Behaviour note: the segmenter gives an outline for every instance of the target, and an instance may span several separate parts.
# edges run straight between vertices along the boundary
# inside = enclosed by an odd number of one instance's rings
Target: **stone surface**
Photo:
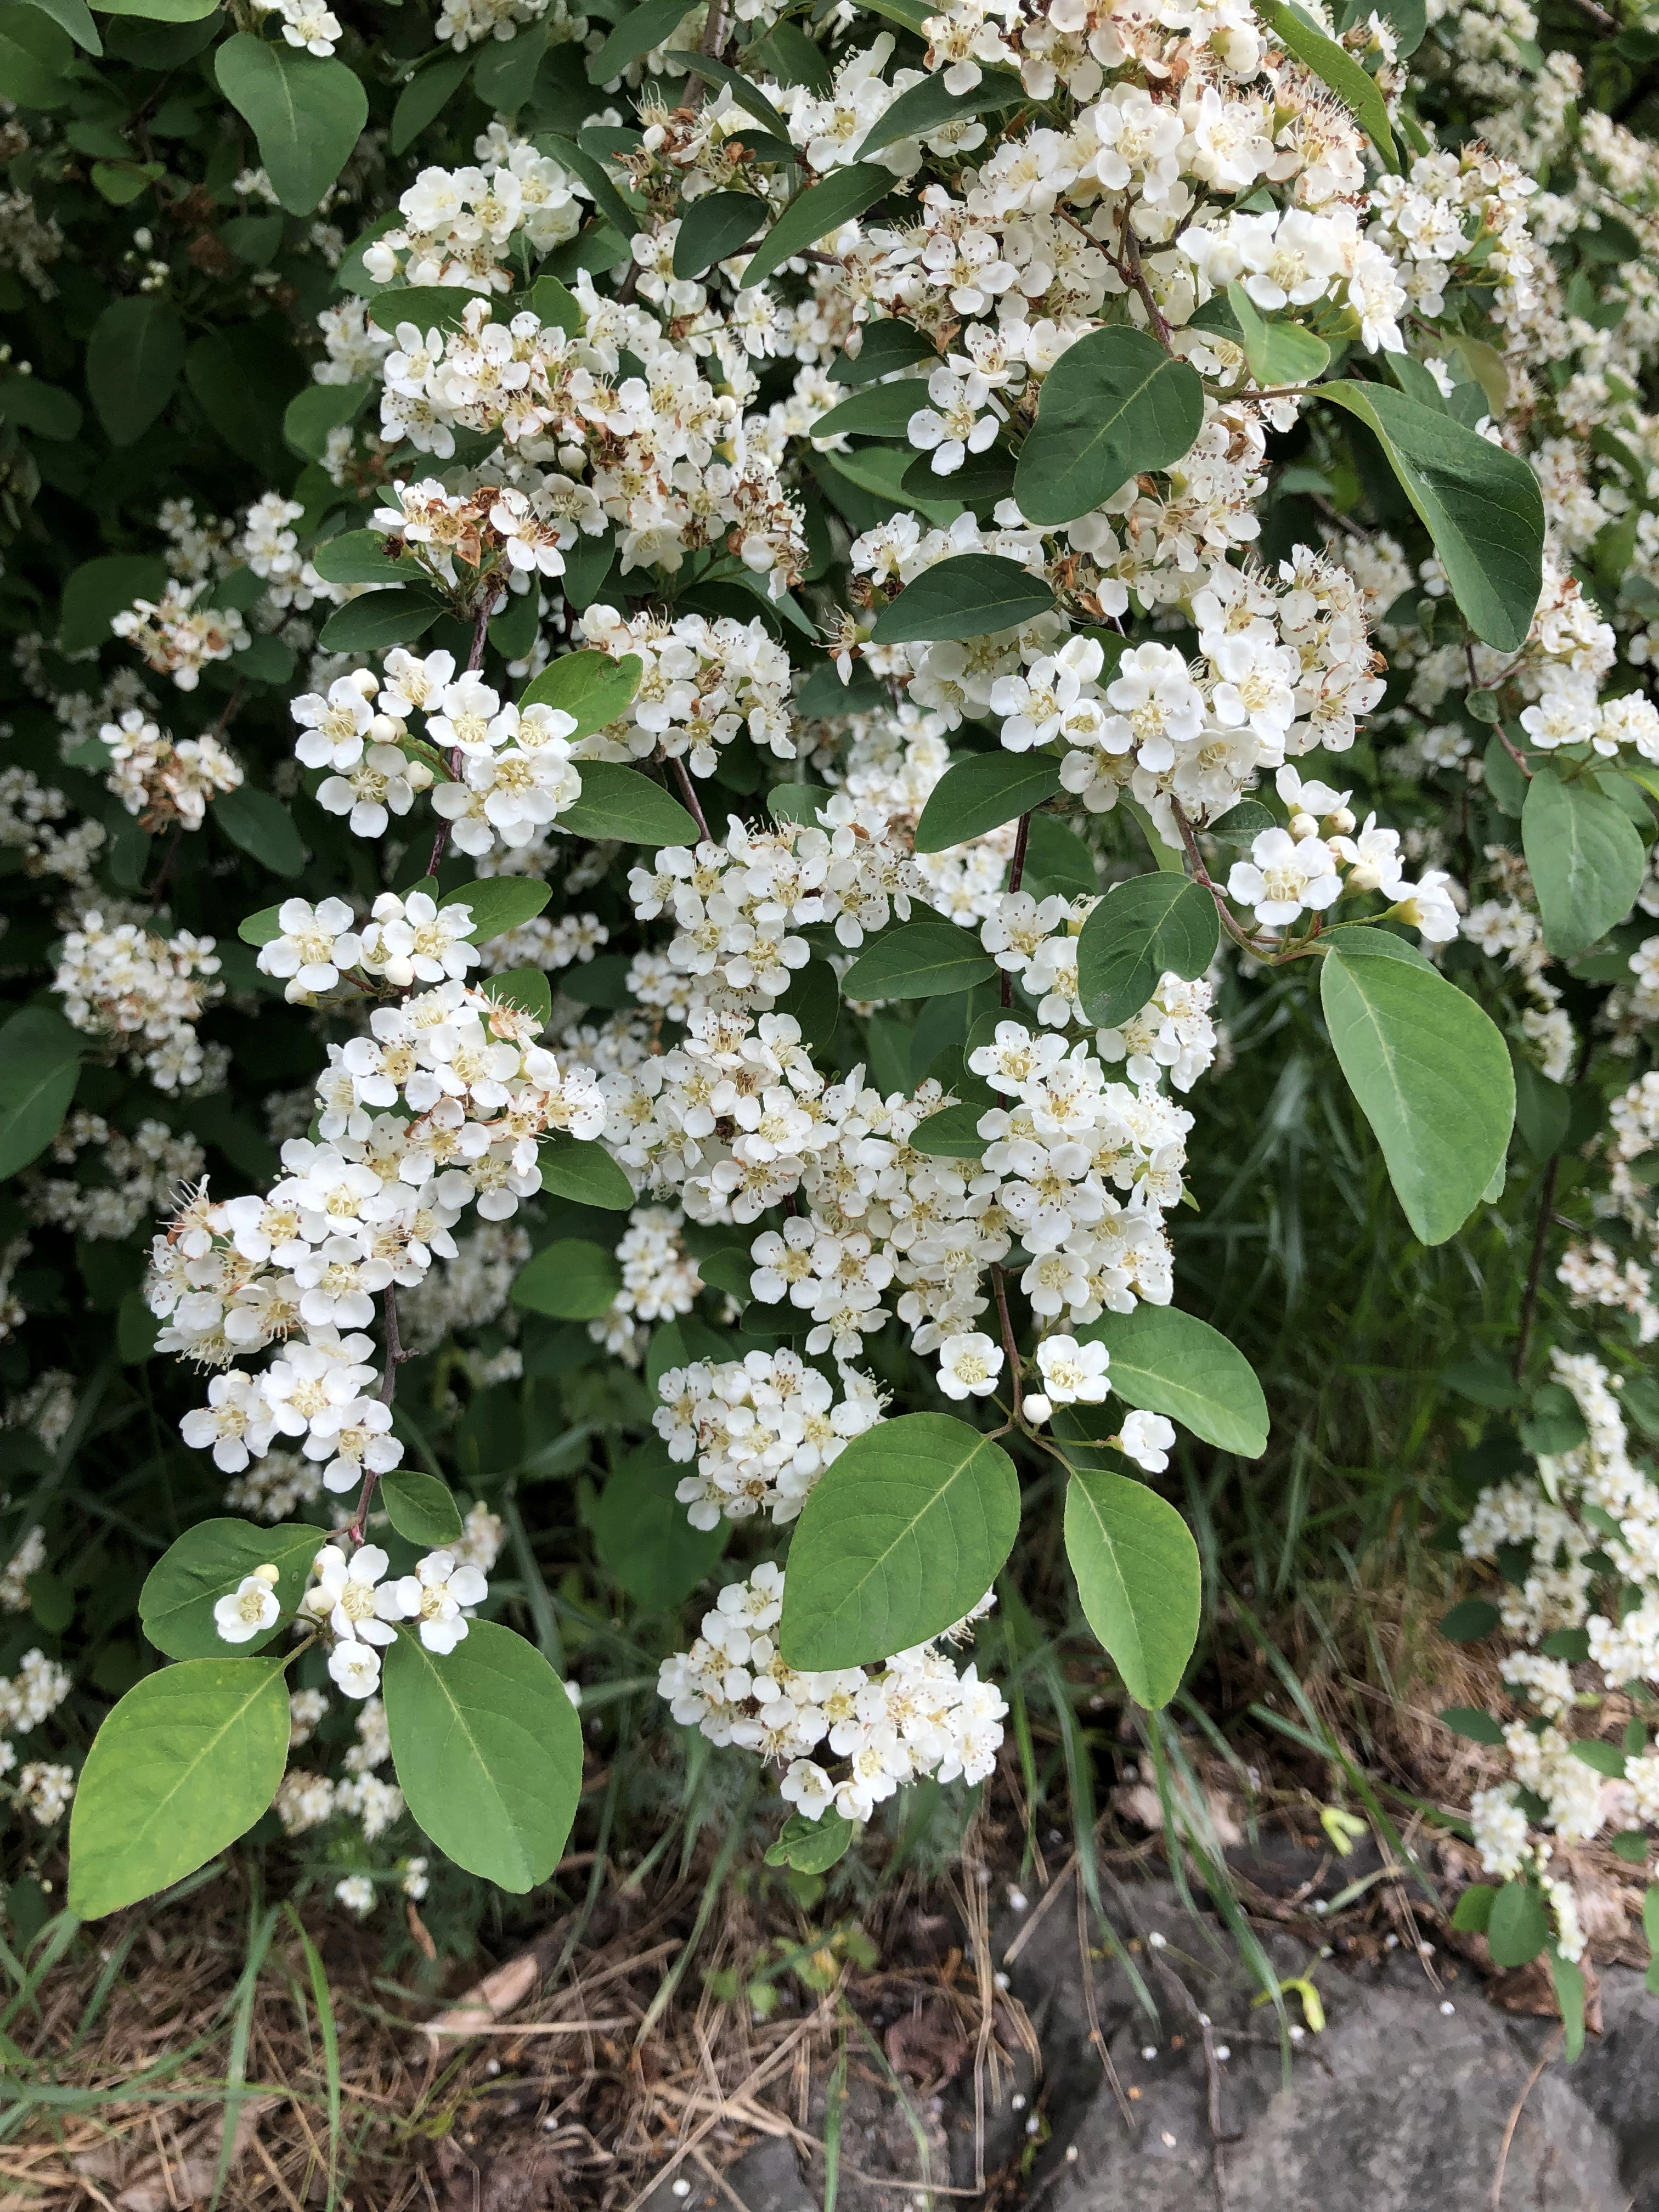
[[[1220,1923],[1189,1913],[1167,1888],[1148,1883],[1113,1901],[1114,1923],[1140,1939],[1134,1960],[1159,2008],[1155,2025],[1121,1968],[1095,1950],[1089,1961],[1095,2016],[1123,2096],[1120,2105],[1093,2042],[1074,1902],[1058,1897],[1006,1968],[1045,2054],[1041,2077],[1024,2062],[983,2104],[983,2171],[1000,2179],[996,2203],[1071,2212],[1489,2212],[1505,2133],[1523,2096],[1504,2166],[1500,2212],[1659,2212],[1659,2006],[1638,1972],[1613,1967],[1601,1977],[1605,2032],[1571,2068],[1560,2058],[1553,2024],[1497,2010],[1466,1966],[1438,1989],[1404,1949],[1352,1972],[1270,1925],[1255,1931],[1280,1977],[1312,1976],[1325,2009],[1325,2027],[1295,2042],[1286,2083],[1277,2026]],[[839,2212],[921,2212],[927,2198],[896,2179],[917,2175],[914,2126],[884,2089],[851,2079],[843,2123]],[[822,2168],[801,2169],[789,2144],[773,2140],[751,2149],[716,2185],[692,2168],[688,2197],[655,2192],[653,2212],[807,2212],[823,2205]],[[969,2068],[915,2116],[927,2136],[933,2177],[962,2192],[974,2181],[975,2107]],[[994,1931],[1000,1957],[1030,1916],[1010,1917]],[[1213,2091],[1200,2014],[1212,2021]],[[955,2193],[933,2200],[941,2209],[974,2201]]]

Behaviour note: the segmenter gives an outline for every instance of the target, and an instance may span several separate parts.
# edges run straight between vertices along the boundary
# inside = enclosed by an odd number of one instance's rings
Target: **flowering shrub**
[[[524,1484],[569,1478],[603,1432],[606,1480],[582,1510],[605,1571],[647,1612],[683,1608],[735,1541],[742,1561],[659,1682],[672,1720],[776,1766],[785,1859],[822,1872],[898,1788],[988,1777],[1009,1706],[991,1668],[958,1657],[1032,1515],[1060,1522],[1078,1604],[1130,1700],[1159,1709],[1181,1688],[1201,1626],[1200,1552],[1160,1477],[1268,1451],[1274,1410],[1182,1252],[1207,1093],[1286,1019],[1317,1030],[1331,1121],[1387,1171],[1361,1204],[1402,1248],[1537,1220],[1530,1273],[1468,1320],[1468,1395],[1521,1423],[1462,1540],[1507,1587],[1462,1620],[1510,1637],[1516,1718],[1468,1721],[1512,1767],[1472,1808],[1495,1955],[1549,1954],[1566,2001],[1583,1939],[1551,1846],[1659,1818],[1639,1685],[1659,1681],[1653,1486],[1620,1412],[1647,1387],[1659,1077],[1638,1072],[1659,1006],[1653,803],[1659,802],[1659,416],[1650,414],[1659,192],[1645,142],[1595,104],[1652,58],[1639,27],[1590,58],[1538,46],[1531,14],[1195,0],[842,4],[410,6],[382,33],[304,0],[146,15],[9,0],[0,49],[12,191],[0,229],[10,730],[0,799],[9,1017],[0,1073],[9,1610],[60,1638],[76,1613],[78,1513],[136,1524],[76,1477],[77,1456],[141,1418],[169,1490],[127,1644],[93,1656],[88,1690],[116,1699],[82,1762],[26,1765],[7,1786],[38,1826],[71,1813],[70,1905],[93,1917],[184,1878],[274,1810],[287,1835],[355,1820],[336,1893],[349,1911],[428,1882],[430,1850],[511,1891],[550,1876],[581,1791],[582,1735]],[[0,1691],[12,1734],[47,1720],[71,1680],[37,1643]],[[358,1715],[342,1779],[296,1760],[339,1701]],[[100,1320],[85,1358],[62,1321],[83,1304]]]

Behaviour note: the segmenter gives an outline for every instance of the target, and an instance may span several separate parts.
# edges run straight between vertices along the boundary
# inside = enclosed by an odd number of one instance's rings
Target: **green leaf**
[[[1065,1542],[1085,1617],[1094,1634],[1116,1665],[1131,1697],[1150,1710],[1163,1707],[1176,1694],[1197,1638],[1201,1604],[1201,1575],[1197,1548],[1188,1527],[1176,1509],[1146,1485],[1115,1473],[1101,1470],[1073,1473],[1066,1486],[1064,1522]]]
[[[83,50],[95,58],[101,58],[103,52],[102,43],[85,0],[32,0],[32,3],[58,23]]]
[[[0,1031],[0,1181],[11,1177],[36,1159],[57,1134],[72,1103],[79,1079],[81,1054],[85,1040],[60,1014],[47,1007],[28,1007],[13,1016]]]
[[[685,207],[675,245],[672,263],[673,273],[677,278],[695,278],[744,247],[765,223],[771,211],[768,203],[753,194],[732,191],[718,191],[701,197]]]
[[[568,289],[552,274],[544,272],[537,277],[528,295],[528,306],[545,327],[556,327],[570,336],[580,335],[583,326],[583,313],[579,303]]]
[[[272,941],[283,933],[279,905],[274,905],[246,917],[238,925],[237,936],[243,943],[258,947]]]
[[[1548,1912],[1539,1891],[1531,1882],[1505,1881],[1492,1901],[1486,1931],[1493,1963],[1503,1968],[1520,1967],[1540,1954],[1550,1939]]]
[[[848,1000],[888,1000],[928,997],[964,990],[996,975],[995,962],[983,951],[975,933],[935,919],[902,925],[868,942],[842,979],[842,995]]]
[[[584,760],[577,763],[582,781],[581,797],[556,817],[557,826],[588,840],[659,846],[696,846],[700,836],[695,819],[669,793],[641,771],[616,763]]]
[[[581,1141],[567,1133],[558,1133],[541,1139],[537,1154],[544,1188],[572,1202],[611,1211],[626,1211],[635,1204],[635,1195],[627,1174],[598,1140]]]
[[[184,362],[185,345],[185,326],[173,309],[155,295],[137,295],[112,301],[99,315],[88,341],[85,375],[94,405],[112,445],[131,446],[155,422],[173,395]]]
[[[894,382],[867,385],[836,405],[811,426],[810,434],[813,440],[826,439],[837,434],[886,438],[903,438],[912,414],[928,404],[927,380],[918,377],[905,377]]]
[[[1381,1147],[1393,1185],[1414,1234],[1427,1246],[1445,1243],[1475,1209],[1507,1151],[1514,1113],[1514,1079],[1504,1040],[1474,1000],[1415,959],[1385,957],[1356,941],[1326,957],[1321,976],[1321,1005],[1338,1062]]]
[[[1054,610],[1053,593],[1047,583],[1004,556],[971,553],[948,558],[923,573],[898,593],[877,619],[872,636],[878,643],[974,638],[1018,627]]]
[[[463,1537],[464,1522],[452,1492],[439,1477],[419,1470],[403,1468],[381,1475],[378,1495],[397,1534],[425,1550],[449,1546]]]
[[[987,1109],[983,1103],[965,1103],[942,1109],[921,1121],[911,1135],[912,1149],[932,1157],[981,1158],[990,1139],[979,1133],[978,1124]]]
[[[1646,872],[1646,849],[1640,833],[1621,808],[1583,778],[1565,781],[1549,764],[1540,764],[1528,786],[1522,818],[1523,847],[1539,902],[1546,945],[1557,957],[1571,958],[1585,951],[1630,912]]]
[[[489,40],[478,51],[474,68],[474,88],[480,100],[501,116],[513,117],[531,100],[539,68],[548,46],[549,27],[545,20],[520,23],[507,40]]]
[[[416,1635],[402,1631],[385,1655],[383,1694],[397,1776],[412,1815],[431,1841],[466,1871],[518,1894],[550,1877],[563,1850],[580,1796],[583,1762],[580,1726],[558,1675],[530,1643],[497,1623],[474,1620],[465,1638],[448,1654],[428,1653]]]
[[[78,402],[68,392],[36,377],[11,374],[0,380],[0,417],[17,427],[59,443],[74,440],[80,432],[83,416]]]
[[[764,1860],[768,1865],[789,1868],[801,1874],[822,1875],[840,1861],[852,1844],[856,1833],[855,1825],[830,1807],[816,1820],[794,1814],[786,1822],[776,1842],[768,1848]]]
[[[1513,1043],[1510,1049],[1516,1097],[1516,1128],[1534,1159],[1542,1164],[1565,1144],[1571,1115],[1571,1095],[1568,1086],[1551,1080]]]
[[[511,1302],[520,1309],[570,1321],[598,1318],[607,1313],[623,1280],[613,1252],[586,1239],[562,1239],[549,1244],[532,1258],[512,1284]]]
[[[392,117],[389,142],[392,153],[401,155],[441,112],[464,81],[473,63],[471,50],[458,53],[441,48],[405,84],[400,93]]]
[[[1401,166],[1382,93],[1377,84],[1352,56],[1316,27],[1303,11],[1282,0],[1258,0],[1256,11],[1289,52],[1319,76],[1348,106],[1391,169]]]
[[[532,1015],[544,1030],[550,1021],[552,1013],[552,990],[544,970],[535,967],[522,967],[491,975],[484,979],[481,987],[490,998]]]
[[[1205,974],[1219,942],[1219,919],[1214,896],[1200,884],[1172,873],[1158,872],[1134,878],[1114,889],[1087,917],[1078,941],[1079,1000],[1087,1018],[1103,1027],[1116,1027],[1147,1005],[1165,971],[1190,981]]]
[[[306,848],[288,807],[272,794],[246,784],[218,795],[212,803],[214,817],[228,839],[273,872],[290,877],[301,873],[306,863]]]
[[[931,368],[939,365],[940,355],[932,339],[905,320],[891,319],[864,325],[860,349],[856,358],[844,350],[830,368],[829,376],[831,382],[861,386],[901,368],[925,361]]]
[[[623,198],[615,180],[616,173],[594,155],[572,140],[554,132],[537,138],[538,149],[550,155],[587,185],[599,210],[623,243],[641,228],[639,219]]]
[[[396,586],[419,570],[410,557],[388,557],[386,538],[382,533],[365,529],[343,532],[317,546],[311,558],[324,580],[343,584],[361,583]],[[351,605],[373,605],[373,600],[356,600]]]
[[[1036,752],[1020,755],[1001,751],[969,756],[954,763],[930,794],[917,825],[915,843],[917,852],[930,853],[946,849],[975,837],[1040,805],[1060,789],[1058,761]]]
[[[1502,1727],[1492,1715],[1480,1709],[1455,1705],[1440,1711],[1438,1717],[1446,1727],[1468,1740],[1487,1746],[1501,1746],[1504,1741]]]
[[[1486,1600],[1469,1598],[1458,1602],[1443,1616],[1439,1624],[1439,1634],[1447,1640],[1459,1643],[1477,1641],[1492,1632],[1499,1625],[1501,1616],[1497,1607]]]
[[[1189,451],[1202,425],[1202,381],[1192,366],[1172,356],[1151,336],[1122,325],[1092,331],[1062,353],[1042,386],[1036,422],[1020,450],[1014,493],[1028,520],[1047,525],[1070,521],[1099,506],[1139,473],[1168,468]]]
[[[362,82],[353,70],[340,60],[319,58],[281,42],[267,44],[248,32],[236,32],[216,50],[216,71],[221,91],[253,130],[263,163],[280,204],[292,214],[307,214],[316,208],[344,167],[368,120],[368,102]]]
[[[896,188],[896,179],[890,170],[877,165],[855,163],[838,167],[793,198],[749,262],[739,282],[741,289],[750,289],[797,253],[813,246],[848,221],[863,215],[881,198]]]
[[[775,820],[787,821],[815,827],[820,823],[823,811],[834,794],[826,787],[811,784],[793,782],[776,785],[766,795],[768,810]]]
[[[1012,1462],[1000,1447],[964,1422],[937,1413],[915,1413],[884,1422],[852,1440],[811,1492],[792,1539],[779,1639],[787,1663],[805,1670],[836,1669],[878,1662],[939,1635],[966,1614],[990,1589],[1012,1545],[1019,1520],[1018,1486]]]
[[[154,602],[159,599],[168,579],[165,562],[155,555],[112,555],[98,556],[76,567],[64,582],[60,605],[58,640],[61,649],[69,655],[109,642],[112,617],[140,598]]]
[[[1540,484],[1529,465],[1449,416],[1420,404],[1385,384],[1338,381],[1319,386],[1318,395],[1358,417],[1375,434],[1412,506],[1431,534],[1457,605],[1477,636],[1500,651],[1516,652],[1525,641],[1541,590],[1544,519]]]
[[[325,652],[347,653],[382,652],[396,646],[410,644],[424,635],[444,611],[443,602],[426,590],[404,587],[368,592],[337,608],[325,622],[318,641]]]
[[[463,328],[465,307],[478,295],[459,286],[388,287],[367,302],[370,321],[391,336],[399,325],[409,322],[424,334],[434,327],[449,332]]]
[[[773,1011],[790,1016],[800,1024],[802,1047],[815,1056],[826,1049],[834,1037],[840,1017],[840,987],[834,969],[827,960],[816,957],[792,973],[785,993],[775,1003]]]
[[[1330,363],[1330,349],[1322,340],[1292,319],[1264,318],[1240,281],[1234,279],[1227,287],[1227,297],[1239,328],[1248,365],[1256,383],[1263,388],[1312,383]]]
[[[439,902],[442,908],[465,904],[471,914],[472,926],[465,940],[479,945],[520,927],[543,912],[551,895],[550,885],[538,879],[516,877],[495,877],[464,884],[443,895]]]
[[[927,76],[892,101],[859,143],[857,150],[862,160],[903,139],[929,136],[956,118],[1022,105],[1026,97],[1020,76],[1011,70],[994,68],[981,71],[978,83],[966,93],[956,94],[949,90],[944,71]]]
[[[125,1695],[105,1720],[81,1771],[70,1823],[69,1905],[82,1919],[94,1919],[163,1889],[200,1867],[249,1829],[269,1806],[283,1774],[289,1751],[289,1720],[283,1661],[214,1658],[185,1661],[145,1677]]]
[[[343,385],[310,385],[289,401],[283,414],[283,435],[291,448],[310,460],[320,460],[326,452],[329,435],[333,430],[356,419],[374,387],[366,381]]]
[[[99,12],[168,24],[193,25],[203,21],[215,12],[220,0],[99,0]],[[144,60],[143,66],[171,67],[179,57],[174,49],[165,60],[153,51]],[[194,46],[185,49],[185,58],[200,49]]]
[[[298,1610],[317,1553],[332,1540],[327,1531],[303,1524],[264,1528],[235,1518],[215,1518],[196,1524],[179,1538],[149,1571],[138,1597],[138,1614],[148,1640],[173,1660],[229,1657],[233,1650],[219,1634],[214,1619],[214,1605],[261,1565],[274,1565],[280,1570],[276,1591],[279,1605],[289,1615]],[[281,1621],[234,1650],[247,1654],[257,1652],[288,1629]]]
[[[675,1495],[678,1483],[694,1468],[671,1462],[663,1441],[654,1437],[620,1462],[588,1510],[588,1520],[600,1560],[635,1603],[650,1611],[667,1611],[681,1605],[714,1569],[726,1547],[732,1524],[724,1519],[708,1532],[692,1528]]]
[[[1110,1389],[1130,1407],[1168,1416],[1217,1449],[1251,1460],[1264,1454],[1268,1438],[1268,1415],[1261,1389],[1249,1364],[1228,1340],[1207,1323],[1177,1309],[1141,1303],[1127,1314],[1109,1314],[1078,1329],[1079,1339],[1100,1340],[1109,1347]]]
[[[1571,1754],[1594,1771],[1610,1779],[1623,1779],[1626,1770],[1626,1753],[1616,1745],[1593,1739],[1578,1739],[1571,1744]]]
[[[689,10],[675,0],[644,0],[644,3],[624,14],[598,51],[586,58],[586,68],[590,84],[601,87],[620,76],[629,64],[663,44],[669,35],[684,21]]]
[[[541,703],[574,716],[576,726],[568,738],[574,744],[621,718],[636,693],[642,674],[642,661],[632,653],[616,659],[603,652],[583,650],[558,656],[527,685],[519,702],[520,710]],[[586,779],[592,763],[580,763],[586,796]]]
[[[73,43],[46,11],[27,4],[0,8],[0,96],[25,109],[49,110],[66,105],[75,88],[64,74],[74,60]]]
[[[701,77],[708,84],[722,84],[731,91],[735,100],[781,142],[788,143],[788,128],[775,106],[744,73],[730,64],[695,50],[678,49],[669,51],[666,58]]]
[[[1460,1894],[1451,1917],[1451,1927],[1459,1932],[1485,1934],[1489,1925],[1492,1908],[1498,1893],[1494,1886],[1473,1883]]]

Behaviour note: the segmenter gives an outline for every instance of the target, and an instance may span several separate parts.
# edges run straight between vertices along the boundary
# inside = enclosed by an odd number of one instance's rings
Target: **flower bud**
[[[1299,811],[1291,817],[1288,826],[1290,835],[1298,842],[1318,835],[1318,823],[1315,817],[1305,811]]]
[[[374,671],[366,668],[352,672],[349,680],[361,691],[365,698],[373,698],[380,688],[380,678]]]
[[[1343,806],[1336,809],[1326,817],[1330,833],[1336,836],[1351,836],[1358,824],[1356,817],[1350,808]]]
[[[254,1577],[272,1587],[276,1585],[280,1578],[280,1571],[275,1564],[266,1563],[255,1567],[252,1571]]]
[[[1033,1426],[1041,1426],[1050,1419],[1053,1409],[1050,1400],[1044,1395],[1038,1393],[1029,1393],[1024,1395],[1022,1401],[1023,1414],[1027,1422]]]

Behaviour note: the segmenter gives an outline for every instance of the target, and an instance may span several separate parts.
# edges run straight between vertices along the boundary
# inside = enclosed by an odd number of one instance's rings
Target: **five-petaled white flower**
[[[247,1642],[275,1624],[281,1612],[273,1589],[279,1577],[276,1566],[264,1564],[242,1579],[234,1591],[218,1599],[213,1610],[219,1637],[235,1644]]]
[[[459,1563],[452,1553],[439,1550],[419,1560],[415,1574],[403,1577],[396,1585],[397,1600],[404,1618],[418,1622],[420,1639],[428,1650],[441,1654],[449,1652],[468,1633],[468,1621],[462,1609],[482,1603],[489,1593],[484,1575],[471,1564]]]

